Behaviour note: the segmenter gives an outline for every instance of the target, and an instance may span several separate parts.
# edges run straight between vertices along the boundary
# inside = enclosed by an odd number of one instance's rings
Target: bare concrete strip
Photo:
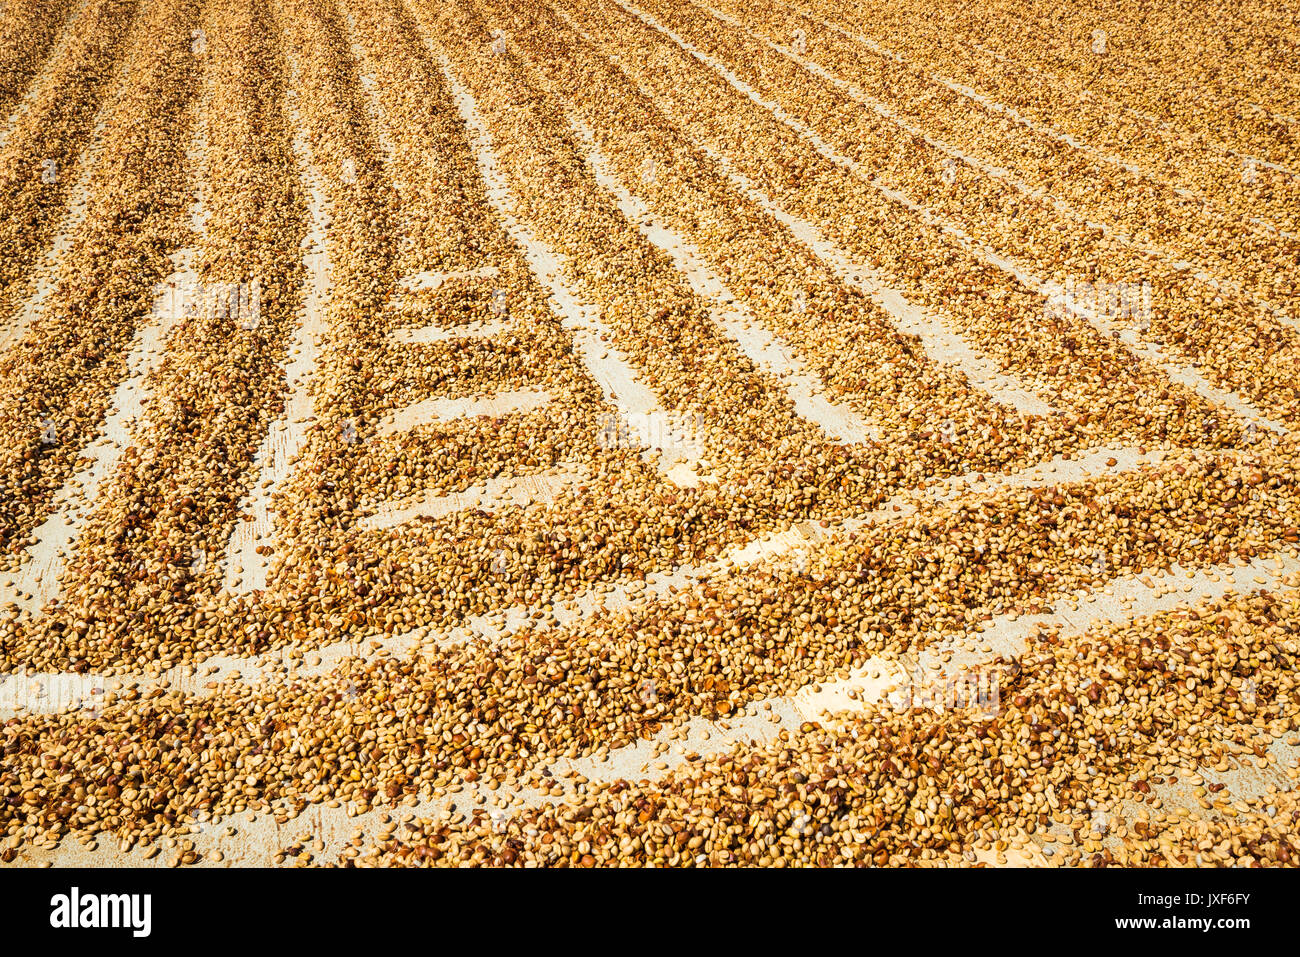
[[[378,434],[382,436],[408,431],[433,421],[480,416],[496,417],[531,411],[550,404],[553,396],[546,390],[525,389],[497,392],[483,398],[430,398],[413,404],[389,416],[379,424]]]
[[[710,305],[710,316],[760,369],[780,379],[797,412],[818,427],[834,440],[847,444],[863,444],[878,438],[878,433],[850,408],[826,397],[824,381],[796,356],[794,350],[769,330],[745,307],[737,303],[733,293],[692,244],[653,215],[644,202],[632,194],[613,172],[608,161],[599,151],[590,130],[575,122],[575,127],[587,146],[589,164],[598,183],[612,194],[626,217],[637,224],[640,232],[668,256],[687,279],[693,291]]]
[[[363,520],[362,527],[368,530],[380,530],[396,527],[421,517],[435,518],[472,509],[490,509],[504,504],[519,507],[541,502],[551,502],[559,491],[584,480],[587,476],[582,470],[563,468],[533,475],[494,478],[463,492],[437,496],[422,497],[408,504],[384,503],[375,514]]]
[[[608,402],[618,410],[624,433],[638,440],[647,459],[652,458],[665,430],[655,425],[673,420],[652,391],[642,383],[626,355],[612,343],[613,331],[601,320],[599,309],[581,298],[560,275],[564,265],[562,258],[536,237],[532,230],[513,214],[518,204],[498,166],[490,134],[470,93],[454,74],[448,62],[440,57],[443,73],[466,127],[470,144],[485,184],[488,198],[501,217],[505,228],[521,249],[530,268],[547,291],[564,328],[573,335],[577,353]],[[675,484],[690,485],[698,482],[698,451],[684,446],[657,456],[657,465]]]
[[[303,317],[295,333],[285,371],[289,392],[284,412],[271,425],[256,456],[257,477],[240,510],[253,520],[238,522],[227,547],[224,563],[224,585],[229,592],[244,593],[266,588],[271,558],[257,552],[258,547],[273,545],[275,537],[275,516],[270,504],[276,491],[287,479],[304,444],[313,406],[309,388],[317,368],[318,354],[327,330],[326,305],[329,295],[330,261],[326,233],[330,215],[328,200],[314,168],[310,149],[295,107],[291,112],[294,127],[293,150],[307,187],[310,223],[304,243],[306,271],[303,292]]]

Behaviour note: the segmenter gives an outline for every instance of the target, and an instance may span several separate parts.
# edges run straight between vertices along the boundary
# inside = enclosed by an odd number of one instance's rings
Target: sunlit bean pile
[[[1215,1],[1194,18],[1180,4],[811,0],[13,0],[0,6],[0,805],[0,860],[6,864],[380,866],[1288,866],[1300,858],[1300,77],[1295,12],[1276,0]]]

